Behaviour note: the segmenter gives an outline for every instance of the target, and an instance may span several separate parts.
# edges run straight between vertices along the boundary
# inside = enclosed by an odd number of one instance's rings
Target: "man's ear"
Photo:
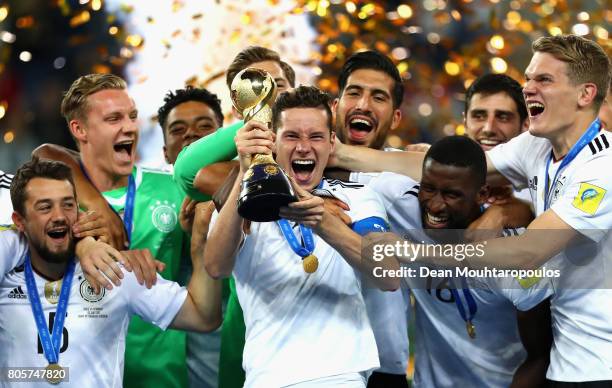
[[[84,124],[81,120],[75,119],[71,119],[68,125],[70,131],[72,135],[77,141],[77,143],[87,142],[87,133]]]
[[[336,121],[337,111],[337,107],[339,102],[339,98],[335,98],[332,103],[331,107],[332,115],[332,122],[335,123]]]
[[[578,99],[578,103],[579,107],[584,108],[592,104],[597,94],[597,86],[593,83],[584,83],[580,89],[580,94]]]
[[[163,146],[163,152],[166,163],[171,164],[169,160],[167,152],[167,148],[165,144]]]
[[[530,123],[530,121],[529,117],[526,117],[522,124],[520,133],[522,133],[528,131]]]
[[[13,211],[12,216],[12,221],[19,231],[23,233],[25,230],[25,220],[20,214],[15,211]]]
[[[392,119],[390,127],[391,130],[394,130],[398,128],[400,124],[402,116],[401,110],[399,109],[395,109],[393,113]]]
[[[477,198],[478,204],[482,206],[482,205],[486,203],[490,195],[490,189],[489,185],[485,183],[480,189],[478,193]]]
[[[332,131],[330,135],[331,148],[330,153],[333,153],[335,149],[336,141],[336,135],[334,131]]]

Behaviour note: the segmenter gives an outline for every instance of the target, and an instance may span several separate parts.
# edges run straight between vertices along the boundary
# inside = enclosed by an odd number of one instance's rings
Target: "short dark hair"
[[[273,61],[278,63],[291,87],[294,87],[295,83],[295,73],[291,66],[285,62],[281,60],[279,55],[276,51],[260,46],[249,46],[238,53],[228,67],[226,73],[226,82],[228,89],[231,88],[231,84],[236,75],[242,70],[247,68],[254,63],[266,61]]]
[[[37,178],[42,178],[58,180],[62,181],[67,180],[72,185],[74,194],[76,199],[75,186],[72,173],[69,166],[62,162],[43,159],[34,156],[31,160],[25,163],[18,169],[13,178],[10,188],[10,193],[12,205],[15,211],[21,215],[25,216],[26,187],[30,180]]]
[[[401,77],[397,68],[389,58],[378,51],[371,50],[356,53],[352,55],[347,59],[342,68],[338,79],[339,95],[341,96],[346,86],[348,78],[352,72],[361,69],[369,69],[381,71],[390,76],[394,81],[394,86],[392,92],[393,106],[397,109],[401,104],[403,100],[404,90],[404,86]]]
[[[330,106],[331,99],[330,95],[314,86],[308,86],[300,85],[300,86],[292,90],[284,92],[278,97],[273,107],[272,127],[275,133],[280,126],[280,119],[281,113],[285,110],[293,108],[322,108],[326,113],[328,118],[327,123],[330,133],[332,129],[332,114]]]
[[[485,74],[474,81],[469,87],[466,92],[464,111],[464,114],[467,116],[473,96],[476,94],[482,94],[484,97],[503,92],[513,99],[516,105],[520,120],[521,126],[528,116],[527,110],[522,90],[522,86],[514,79],[504,74]]]
[[[217,95],[203,88],[195,88],[191,86],[188,86],[183,89],[178,89],[173,92],[169,91],[164,98],[164,104],[158,110],[158,121],[163,130],[165,140],[165,127],[167,124],[167,118],[171,110],[175,108],[178,105],[190,101],[195,101],[203,103],[209,106],[214,112],[220,126],[222,126],[224,117],[221,108],[221,103]]]
[[[424,161],[431,159],[441,164],[459,167],[466,167],[471,170],[479,185],[484,185],[486,181],[487,170],[486,159],[484,152],[478,143],[465,136],[452,135],[441,139],[433,144],[426,153]]]

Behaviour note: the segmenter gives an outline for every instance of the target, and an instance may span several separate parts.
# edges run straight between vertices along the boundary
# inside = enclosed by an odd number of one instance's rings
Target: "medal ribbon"
[[[127,237],[128,241],[128,244],[131,243],[131,237],[133,221],[134,206],[135,194],[136,189],[135,186],[135,179],[131,173],[128,178],[128,184],[126,196],[126,201],[124,207],[124,211],[123,222]],[[93,184],[82,162],[79,162],[82,171],[88,181]],[[112,211],[119,215],[113,208],[109,203],[109,206]]]
[[[467,313],[459,294],[458,289],[454,288],[449,288],[455,300],[455,303],[460,314],[463,320],[468,324],[472,322],[477,312],[477,304],[470,290],[467,286],[466,278],[461,278],[463,289],[462,287],[462,292],[465,300],[467,304]]]
[[[283,219],[277,220],[277,222],[285,238],[291,247],[293,251],[303,259],[313,253],[315,246],[313,234],[311,229],[303,225],[299,224],[300,231],[304,242],[304,246],[299,242],[287,220]],[[323,179],[317,186],[317,190],[323,186]]]
[[[549,167],[553,158],[553,150],[550,154],[546,164],[545,177],[544,210],[548,210],[551,205],[551,192],[555,185],[560,171],[570,164],[573,159],[577,156],[582,149],[596,137],[600,130],[601,126],[600,120],[598,118],[593,121],[585,132],[574,145],[563,159],[555,174],[552,184],[549,185]]]
[[[277,220],[277,222],[285,238],[291,247],[293,251],[301,257],[304,258],[311,254],[314,250],[315,246],[313,234],[311,229],[303,225],[299,224],[300,231],[304,242],[304,246],[301,245],[293,231],[288,221],[284,219]]]
[[[40,340],[43,347],[44,355],[50,364],[57,364],[59,359],[60,342],[64,326],[71,286],[75,269],[75,259],[69,261],[64,275],[53,327],[52,333],[50,334],[45,318],[32,268],[29,251],[25,262],[25,276],[27,292],[31,307],[35,320]]]

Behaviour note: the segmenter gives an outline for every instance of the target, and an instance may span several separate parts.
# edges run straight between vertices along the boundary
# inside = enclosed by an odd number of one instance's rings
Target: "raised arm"
[[[270,154],[273,143],[273,135],[264,124],[254,121],[250,121],[239,130],[235,138],[236,146],[240,159],[240,171],[237,176],[231,191],[225,204],[220,211],[209,235],[205,250],[205,263],[206,269],[211,276],[215,278],[228,277],[234,268],[235,258],[243,238],[243,219],[237,212],[237,202],[240,190],[240,183],[251,162],[251,155],[258,154]]]
[[[210,195],[204,195],[194,186],[194,182],[200,170],[205,167],[217,162],[228,161],[234,158],[237,153],[234,138],[238,130],[243,126],[243,122],[238,122],[229,126],[221,128],[215,132],[199,140],[184,148],[178,156],[174,166],[174,179],[182,190],[190,197],[199,201],[205,201],[210,200]]]
[[[192,232],[191,249],[191,254],[193,266],[193,273],[188,286],[188,296],[170,327],[178,329],[198,331],[213,331],[221,324],[222,318],[221,300],[222,296],[221,281],[213,279],[204,268],[204,251],[206,243],[209,224],[214,208],[211,202],[201,202],[196,207]]]
[[[337,140],[334,152],[330,158],[328,167],[336,167],[352,171],[369,172],[392,172],[408,176],[417,181],[421,179],[422,166],[425,153],[412,151],[392,152],[387,152],[359,146],[344,145]]]

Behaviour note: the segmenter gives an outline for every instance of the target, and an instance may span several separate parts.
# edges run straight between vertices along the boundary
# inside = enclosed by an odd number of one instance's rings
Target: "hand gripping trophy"
[[[297,200],[287,175],[274,160],[271,154],[258,154],[253,156],[251,164],[244,176],[241,186],[241,190],[238,202],[238,212],[242,218],[257,222],[264,222],[275,221],[279,219],[279,208]],[[231,85],[231,97],[234,107],[242,114],[245,123],[252,119],[262,122],[271,128],[272,114],[271,105],[275,102],[276,92],[276,85],[274,79],[265,71],[252,68],[246,68],[237,74],[234,78]]]

